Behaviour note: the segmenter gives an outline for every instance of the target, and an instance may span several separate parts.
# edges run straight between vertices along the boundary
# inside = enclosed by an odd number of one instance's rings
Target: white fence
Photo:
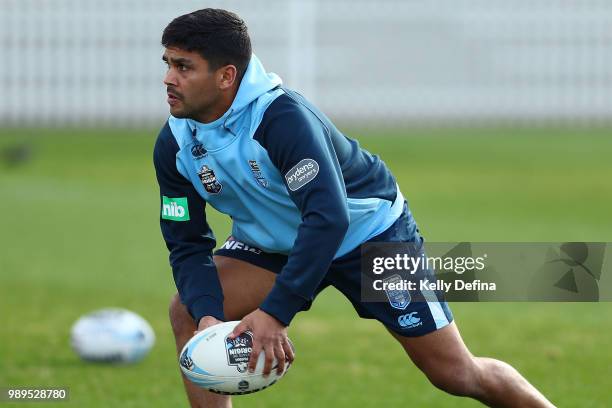
[[[249,27],[255,50],[267,69],[278,73],[289,87],[295,88],[320,105],[329,115],[346,123],[351,121],[394,124],[413,121],[454,122],[497,120],[538,122],[561,119],[586,124],[612,120],[612,0],[389,0],[375,1],[353,0],[200,1],[140,0],[0,0],[0,43],[2,47],[0,78],[3,93],[0,102],[0,126],[88,124],[135,125],[159,123],[168,115],[162,80],[164,69],[159,42],[163,28],[173,17],[203,7],[224,7],[242,15]]]

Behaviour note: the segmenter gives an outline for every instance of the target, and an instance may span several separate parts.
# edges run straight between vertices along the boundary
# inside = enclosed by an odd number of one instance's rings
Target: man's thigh
[[[214,258],[223,292],[224,296],[224,312],[227,320],[239,320],[259,306],[270,291],[275,281],[276,275],[268,270],[244,261],[230,257],[215,255]]]
[[[244,316],[257,308],[271,289],[275,281],[275,274],[266,269],[241,260],[223,256],[215,255],[213,258],[216,265],[218,274],[224,294],[224,313],[227,320],[241,320]],[[170,316],[171,322],[176,332],[184,332],[187,339],[191,337],[196,326],[185,305],[181,303],[177,293],[173,298],[170,305]],[[185,343],[182,338],[181,344]]]

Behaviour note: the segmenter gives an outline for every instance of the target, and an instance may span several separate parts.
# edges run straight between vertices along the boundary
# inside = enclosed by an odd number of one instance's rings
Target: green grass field
[[[167,315],[168,301],[175,290],[158,224],[159,199],[151,162],[155,130],[63,130],[0,130],[0,148],[26,142],[32,147],[31,159],[19,165],[0,164],[0,316],[0,386],[69,386],[71,401],[44,406],[105,407],[167,407],[186,406]],[[348,132],[374,153],[380,154],[396,175],[424,235],[431,241],[612,241],[612,141],[609,130],[446,129],[440,130],[410,130],[380,134]],[[297,350],[297,359],[288,376],[268,391],[233,399],[236,407],[367,407],[392,406],[429,407],[477,407],[478,403],[445,395],[432,387],[378,322],[359,320],[348,302],[330,289],[318,298],[311,312],[299,314],[289,332]],[[451,305],[463,337],[474,354],[501,358],[515,367],[560,407],[612,407],[610,382],[612,359],[612,304],[481,303]],[[86,311],[109,306],[126,307],[146,317],[155,329],[158,340],[150,356],[135,366],[107,366],[82,363],[69,348],[69,331],[73,322]],[[209,217],[219,240],[227,237],[229,220],[213,212]]]

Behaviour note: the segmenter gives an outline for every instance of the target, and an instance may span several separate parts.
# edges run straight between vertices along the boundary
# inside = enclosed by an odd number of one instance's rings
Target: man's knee
[[[471,357],[460,358],[441,361],[435,361],[429,362],[420,367],[423,372],[434,386],[450,394],[460,396],[474,396],[479,388],[479,379],[478,368],[472,356]]]
[[[169,309],[169,316],[172,329],[175,336],[187,336],[191,337],[196,329],[195,323],[184,304],[181,303],[178,293],[171,298]]]

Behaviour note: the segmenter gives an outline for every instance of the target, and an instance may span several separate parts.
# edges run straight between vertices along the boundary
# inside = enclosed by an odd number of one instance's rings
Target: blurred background
[[[425,237],[431,241],[612,241],[612,2],[601,0],[491,0],[383,1],[297,0],[284,1],[0,0],[0,41],[2,45],[0,121],[0,386],[68,386],[72,400],[58,406],[186,406],[167,317],[168,301],[175,290],[158,226],[159,196],[152,166],[152,145],[167,116],[160,32],[173,17],[204,7],[222,7],[238,13],[248,24],[254,49],[267,69],[321,107],[346,134],[383,158],[395,174]],[[312,311],[300,314],[289,331],[299,356],[289,375],[270,390],[234,399],[237,407],[375,406],[408,403],[417,407],[475,407],[479,404],[445,395],[429,384],[377,322],[359,320],[346,299],[329,289],[319,297]],[[473,353],[499,358],[511,363],[560,407],[606,407],[612,405],[607,383],[611,365],[612,308],[610,303],[458,303],[451,305],[463,337]],[[69,328],[81,314],[107,306],[126,307],[144,316],[154,327],[158,342],[146,360],[134,366],[91,365],[81,362],[69,347]],[[208,208],[208,217],[219,243],[229,234],[228,218]]]
[[[341,121],[392,125],[411,123],[480,123],[487,121],[538,123],[561,120],[588,125],[609,121],[612,104],[612,4],[604,0],[525,1],[521,0],[491,1],[465,0],[447,1],[317,1],[311,0],[255,1],[193,1],[105,0],[3,0],[0,24],[4,62],[0,69],[5,98],[0,113],[4,123],[23,125],[24,121],[57,125],[90,123],[148,125],[162,121],[168,111],[163,98],[160,34],[167,23],[176,16],[204,6],[232,8],[248,22],[255,51],[270,71],[278,73],[288,86],[301,90],[333,117]]]

